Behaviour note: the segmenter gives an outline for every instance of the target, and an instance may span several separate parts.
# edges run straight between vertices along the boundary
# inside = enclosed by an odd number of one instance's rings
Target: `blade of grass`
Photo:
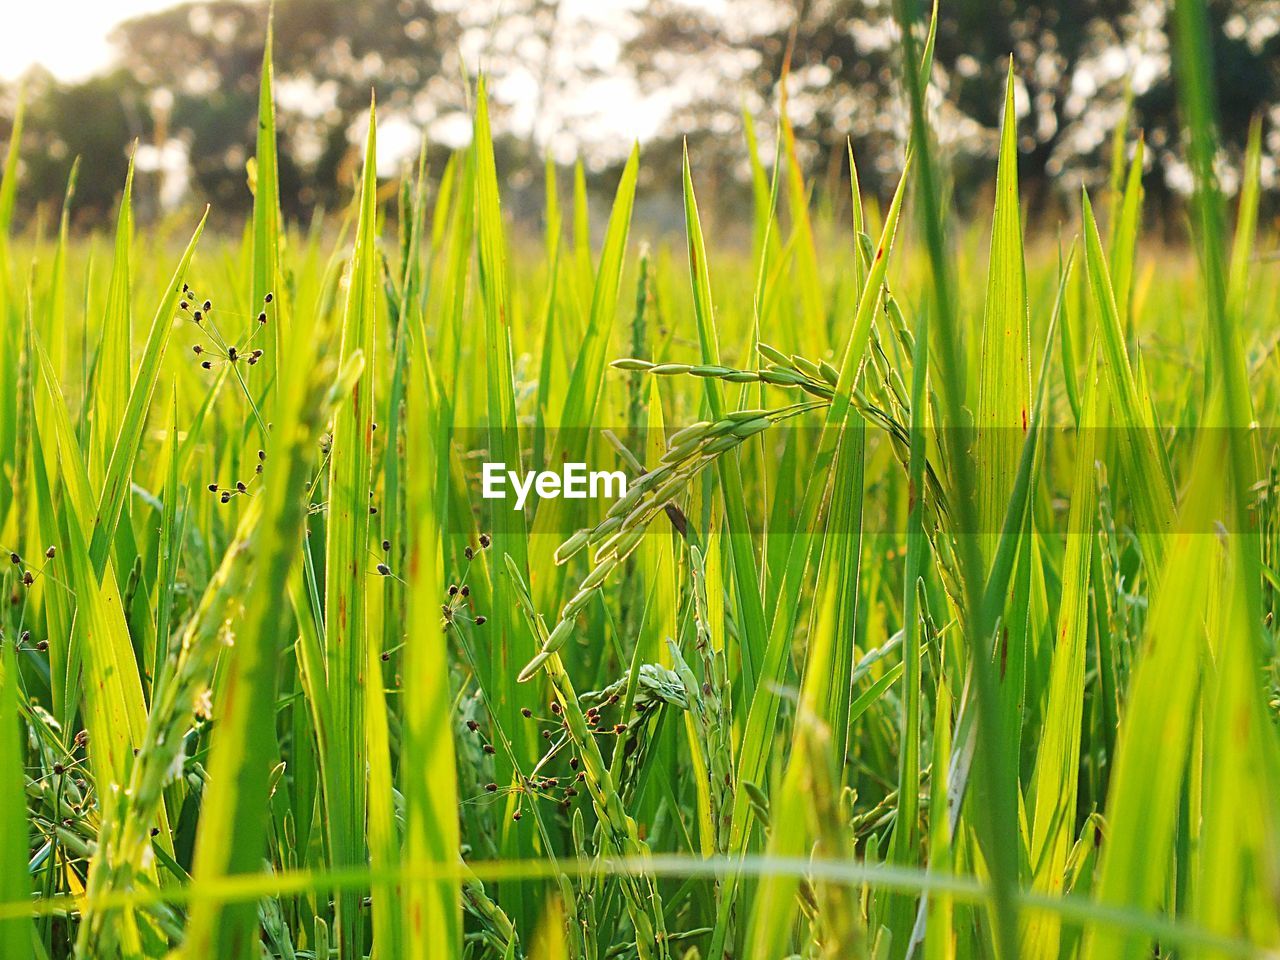
[[[0,795],[5,798],[0,811],[0,897],[5,902],[22,902],[32,898],[32,886],[28,866],[30,850],[28,821],[24,815],[25,797],[23,774],[25,763],[24,737],[20,736],[19,715],[19,675],[13,644],[4,642],[0,676]],[[15,916],[0,920],[0,942],[4,943],[6,955],[16,960],[28,960],[36,955],[33,949],[34,927],[29,916]]]
[[[113,264],[102,325],[95,372],[92,411],[92,444],[88,461],[90,476],[95,485],[101,484],[120,424],[123,420],[132,382],[132,292],[131,249],[133,241],[132,192],[134,173],[134,160],[131,155],[125,183],[118,209]]]
[[[404,719],[400,780],[405,800],[404,862],[449,864],[457,861],[461,851],[458,818],[458,795],[447,643],[440,628],[439,593],[445,578],[442,555],[442,526],[447,508],[448,457],[442,453],[448,444],[430,356],[426,348],[426,330],[418,327],[412,340],[413,366],[421,372],[408,389],[406,418],[407,461],[413,465],[407,480],[407,514],[414,519],[407,556],[406,636],[413,638],[406,651],[403,677]],[[459,956],[462,945],[462,918],[457,880],[416,881],[404,887],[403,936],[408,956],[423,960]]]
[[[478,85],[473,154],[475,167],[474,193],[477,257],[486,364],[485,416],[490,460],[507,464],[507,470],[523,471],[523,456],[516,408],[511,339],[513,322],[506,242],[503,227],[486,87],[483,77]],[[538,650],[527,626],[516,612],[507,577],[493,576],[492,617],[485,628],[490,637],[487,675],[482,678],[490,712],[512,743],[516,759],[531,766],[537,755],[532,728],[520,722],[519,697],[515,688],[516,665]],[[528,533],[524,514],[515,510],[497,509],[491,513],[494,549],[510,556],[524,577],[529,568]],[[521,885],[506,885],[500,891],[518,930],[527,935],[536,921],[536,904]],[[504,858],[531,856],[535,849],[533,837],[527,832],[508,828],[499,847]],[[513,783],[514,766],[504,751],[495,757],[495,781]]]
[[[740,650],[743,678],[743,695],[749,701],[754,694],[760,675],[765,643],[768,633],[740,470],[735,457],[721,457],[716,464],[724,501],[733,580],[741,627]],[[702,364],[717,365],[720,361],[707,258],[686,147],[683,158],[684,203],[690,275]],[[705,396],[712,420],[722,420],[725,410],[718,381],[713,378],[704,378]]]
[[[287,331],[283,328],[285,287],[279,282],[280,212],[279,185],[273,83],[274,4],[269,8],[266,38],[260,76],[256,145],[253,182],[251,311],[258,312],[269,293],[275,306],[267,367],[270,382],[278,388],[280,377],[280,353]]]
[[[1086,648],[1088,637],[1088,598],[1097,492],[1094,440],[1096,432],[1096,364],[1092,362],[1086,381],[1083,419],[1080,426],[1062,579],[1062,594],[1058,613],[1047,702],[1028,802],[1031,820],[1030,855],[1033,889],[1048,896],[1063,894],[1067,856],[1074,832],[1077,805],[1083,699],[1085,692]],[[1061,933],[1057,917],[1049,913],[1029,917],[1023,936],[1023,956],[1057,960]]]
[[[371,104],[359,198],[359,215],[343,314],[340,363],[362,353],[365,373],[352,385],[350,397],[334,417],[329,467],[328,514],[325,566],[325,667],[335,735],[328,743],[329,755],[322,758],[330,858],[335,866],[351,866],[365,861],[364,830],[368,792],[364,727],[367,674],[367,578],[370,574],[369,539],[371,505],[371,455],[375,390],[374,340],[380,270],[377,241],[376,107]],[[354,957],[363,951],[363,919],[359,896],[347,891],[338,899],[335,930],[341,952]]]
[[[911,110],[911,143],[914,150],[918,198],[932,273],[931,325],[936,339],[936,380],[940,387],[939,424],[945,440],[944,449],[949,464],[948,505],[960,534],[956,539],[962,594],[959,605],[974,646],[971,656],[973,688],[976,693],[976,733],[980,795],[970,806],[993,885],[992,922],[997,952],[1006,958],[1017,955],[1017,927],[1015,894],[1017,874],[1017,795],[1016,772],[997,726],[999,693],[988,645],[995,625],[986,618],[981,598],[985,580],[980,547],[974,534],[980,530],[976,503],[977,485],[965,405],[966,371],[961,351],[952,269],[945,237],[943,199],[925,110],[925,87],[913,66],[919,61],[914,33],[916,5],[912,0],[897,0],[895,6],[902,39],[903,69]]]
[[[1160,905],[1168,885],[1178,812],[1195,717],[1194,705],[1205,647],[1204,622],[1212,572],[1217,570],[1218,539],[1202,532],[1223,502],[1217,458],[1208,442],[1202,446],[1183,504],[1181,530],[1169,543],[1166,564],[1147,626],[1143,650],[1130,682],[1108,794],[1107,817],[1108,833],[1095,894],[1099,903],[1153,910]],[[1092,960],[1133,957],[1146,952],[1150,939],[1138,932],[1094,927],[1088,931],[1082,955]]]
[[[1133,300],[1135,263],[1142,210],[1143,191],[1142,184],[1144,141],[1141,136],[1136,143],[1118,213],[1113,224],[1110,248],[1110,262],[1121,325],[1128,343],[1134,340]]]

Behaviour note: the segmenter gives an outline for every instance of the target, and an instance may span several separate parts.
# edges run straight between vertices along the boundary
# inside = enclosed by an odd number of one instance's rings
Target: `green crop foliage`
[[[75,172],[56,232],[18,233],[12,215],[22,189],[17,138],[5,149],[0,208],[0,957],[442,960],[744,958],[971,960],[1268,957],[1280,950],[1280,663],[1274,614],[1280,602],[1280,380],[1274,320],[1280,285],[1262,228],[1262,125],[1255,126],[1235,199],[1221,188],[1203,0],[1177,0],[1169,13],[1191,173],[1188,245],[1151,247],[1143,233],[1143,138],[1126,116],[1114,135],[1109,190],[1086,194],[1056,239],[1028,226],[1017,174],[1017,62],[1011,63],[988,216],[959,221],[928,110],[934,32],[909,0],[899,0],[907,149],[886,205],[864,191],[851,143],[849,195],[815,200],[783,100],[771,168],[744,111],[752,206],[727,243],[696,192],[711,182],[694,149],[683,157],[683,227],[673,236],[646,236],[643,150],[632,148],[608,210],[591,211],[581,165],[570,182],[546,163],[544,233],[513,228],[502,198],[515,173],[496,161],[485,81],[475,87],[473,145],[379,183],[374,104],[349,208],[303,233],[281,218],[270,32],[261,71],[251,222],[219,235],[196,210],[181,230],[135,224],[131,169],[109,237],[74,236]],[[629,478],[613,500],[531,497],[522,512],[482,496],[481,461],[521,474],[582,463]]]

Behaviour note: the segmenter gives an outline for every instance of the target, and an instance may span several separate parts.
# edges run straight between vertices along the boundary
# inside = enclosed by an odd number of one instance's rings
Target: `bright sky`
[[[134,16],[166,8],[174,4],[174,0],[45,0],[36,2],[5,4],[4,29],[0,31],[0,78],[13,79],[35,63],[40,63],[61,79],[77,79],[85,77],[109,63],[113,51],[107,39],[113,25]]]

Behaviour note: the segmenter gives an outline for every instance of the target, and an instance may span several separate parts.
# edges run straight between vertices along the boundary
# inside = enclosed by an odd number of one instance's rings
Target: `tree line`
[[[899,46],[890,0],[733,0],[728,15],[678,0],[654,0],[618,18],[612,62],[584,55],[601,27],[571,21],[557,0],[473,0],[465,5],[437,0],[276,0],[274,21],[282,202],[287,216],[304,222],[317,209],[336,209],[350,194],[356,152],[351,133],[365,116],[371,88],[378,96],[379,114],[439,139],[466,116],[468,81],[475,68],[538,91],[532,125],[511,102],[503,115],[503,82],[492,83],[501,151],[513,159],[539,157],[552,137],[579,141],[593,177],[611,179],[629,144],[593,142],[589,121],[560,125],[555,104],[605,75],[624,76],[640,96],[674,91],[670,116],[644,148],[646,177],[654,188],[677,184],[679,155],[686,138],[704,165],[725,171],[725,186],[746,178],[741,124],[745,108],[758,120],[766,162],[785,74],[788,110],[811,174],[836,188],[844,174],[846,139],[852,140],[867,187],[886,193],[901,163],[905,118],[895,63]],[[1110,132],[1127,112],[1144,134],[1150,165],[1144,186],[1155,210],[1173,199],[1185,177],[1174,92],[1175,69],[1167,0],[941,0],[935,44],[934,76],[944,96],[934,107],[957,198],[972,198],[988,180],[1008,59],[1013,56],[1018,73],[1020,174],[1034,205],[1051,205],[1079,186],[1104,179],[1111,160]],[[267,25],[267,5],[243,0],[199,0],[125,22],[115,30],[116,65],[81,82],[65,83],[38,71],[24,78],[23,203],[60,203],[74,158],[80,157],[75,206],[78,223],[96,223],[114,207],[134,142],[140,144],[139,215],[156,214],[175,192],[237,217],[249,206],[246,145],[253,144],[258,78]],[[1212,0],[1211,33],[1227,184],[1253,118],[1263,119],[1267,176],[1274,177],[1280,139],[1280,0]],[[0,91],[0,139],[9,139],[18,92],[15,85]]]

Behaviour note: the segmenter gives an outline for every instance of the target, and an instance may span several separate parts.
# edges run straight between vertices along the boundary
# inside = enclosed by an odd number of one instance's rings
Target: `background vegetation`
[[[813,198],[795,130],[782,110],[768,168],[748,130],[751,253],[726,249],[700,218],[698,149],[679,168],[683,237],[651,246],[630,237],[642,160],[634,149],[618,174],[601,242],[593,245],[585,175],[563,192],[553,163],[541,178],[545,241],[511,243],[502,198],[515,171],[496,157],[486,80],[472,91],[474,138],[428,176],[427,155],[401,180],[377,178],[377,110],[370,108],[356,194],[335,219],[301,231],[284,220],[270,36],[260,66],[248,216],[238,237],[135,226],[132,173],[125,171],[113,242],[74,240],[75,174],[55,233],[14,237],[24,140],[19,117],[0,183],[0,613],[0,942],[7,957],[917,957],[1263,957],[1280,947],[1277,684],[1277,280],[1259,233],[1263,127],[1253,125],[1230,211],[1220,190],[1210,21],[1198,0],[1180,0],[1170,15],[1191,194],[1192,248],[1149,250],[1143,228],[1144,139],[1126,123],[1116,129],[1106,185],[1079,199],[1059,241],[1024,244],[1014,97],[1020,61],[1006,75],[990,224],[955,218],[956,181],[925,110],[943,23],[900,7],[894,52],[911,146],[887,204],[862,189],[857,141],[848,150],[848,214]],[[542,500],[521,514],[477,496],[480,460],[547,469],[577,459],[639,477],[619,503]]]
[[[525,224],[537,224],[542,208],[536,168],[547,153],[565,167],[584,159],[589,189],[606,205],[634,137],[646,146],[638,222],[678,230],[681,151],[687,137],[702,160],[704,204],[730,229],[750,181],[750,165],[738,135],[744,105],[757,116],[762,163],[774,155],[769,112],[777,107],[784,69],[799,162],[820,195],[847,210],[846,136],[858,143],[863,189],[887,203],[901,170],[908,129],[897,67],[899,39],[892,3],[815,0],[610,0],[587,6],[568,0],[276,0],[278,158],[282,209],[288,221],[308,225],[317,206],[334,211],[346,203],[359,161],[371,87],[380,102],[383,176],[412,161],[419,131],[444,148],[428,154],[434,180],[442,157],[469,138],[470,88],[481,67],[489,77],[497,156],[507,170],[506,207]],[[974,214],[989,202],[990,172],[996,156],[1007,57],[1016,56],[1019,164],[1024,206],[1050,227],[1069,216],[1080,186],[1105,186],[1110,168],[1112,133],[1125,124],[1146,136],[1143,178],[1148,218],[1184,241],[1181,207],[1193,184],[1177,114],[1171,3],[1164,0],[954,0],[941,5],[931,76],[932,124],[946,155],[961,210]],[[197,0],[122,23],[115,32],[116,65],[82,81],[68,82],[38,70],[0,91],[0,137],[7,137],[20,87],[28,103],[22,159],[28,172],[18,202],[22,223],[41,203],[54,220],[74,157],[96,157],[82,169],[72,227],[109,222],[134,142],[143,146],[134,210],[143,223],[181,203],[213,203],[214,223],[230,226],[249,209],[245,183],[266,17],[261,1]],[[1249,123],[1263,118],[1262,184],[1273,186],[1280,154],[1280,1],[1214,0],[1206,4],[1206,40],[1219,67],[1212,96],[1222,144],[1223,187],[1238,190]]]

